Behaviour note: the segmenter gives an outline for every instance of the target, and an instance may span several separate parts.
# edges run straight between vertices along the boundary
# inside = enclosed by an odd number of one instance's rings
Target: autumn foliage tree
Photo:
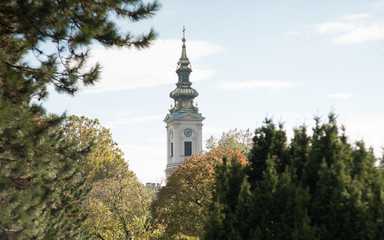
[[[89,183],[93,183],[105,179],[122,175],[129,175],[128,163],[124,160],[124,154],[112,137],[112,135],[109,129],[102,126],[98,119],[91,119],[83,116],[79,117],[72,114],[65,122],[63,129],[68,140],[76,140],[80,149],[89,149],[90,154],[87,157],[85,161],[80,164],[86,178]]]
[[[215,165],[221,162],[224,156],[235,160],[243,165],[246,164],[246,157],[239,152],[231,149],[222,149],[216,148],[204,154],[197,154],[185,159],[182,165],[172,173],[167,180],[166,186],[160,189],[155,200],[151,206],[151,210],[153,219],[156,224],[162,226],[164,230],[164,239],[176,239],[177,237],[188,238],[198,238],[202,231],[204,222],[206,218],[206,214],[212,201],[212,192],[214,188],[214,173]]]
[[[152,229],[148,221],[150,217],[149,206],[149,202],[150,196],[143,186],[136,177],[133,172],[126,172],[130,175],[113,177],[98,181],[92,184],[92,190],[89,194],[87,199],[83,205],[89,214],[84,224],[87,229],[90,230],[97,239],[111,240],[118,239],[148,239],[152,235]]]
[[[67,139],[76,141],[78,146],[83,149],[89,149],[90,154],[80,164],[87,182],[92,188],[86,200],[81,207],[90,214],[84,222],[84,227],[91,232],[96,239],[103,239],[107,240],[120,239],[147,239],[152,233],[152,229],[149,225],[148,221],[149,217],[149,206],[150,196],[145,190],[144,186],[138,180],[136,176],[128,167],[128,163],[125,161],[123,152],[114,141],[110,130],[102,126],[97,119],[90,119],[83,116],[79,117],[72,114],[66,121],[63,127]]]
[[[300,240],[323,239],[381,239],[383,235],[384,181],[382,169],[375,166],[376,160],[372,149],[366,147],[363,141],[350,144],[343,128],[339,128],[334,114],[330,114],[328,122],[322,123],[316,117],[312,134],[308,135],[306,126],[302,126],[294,130],[294,136],[289,143],[282,124],[275,125],[272,120],[267,119],[262,126],[256,130],[252,149],[249,156],[249,165],[243,167],[237,164],[230,165],[225,161],[216,168],[214,199],[210,209],[204,232],[203,239],[287,239]]]

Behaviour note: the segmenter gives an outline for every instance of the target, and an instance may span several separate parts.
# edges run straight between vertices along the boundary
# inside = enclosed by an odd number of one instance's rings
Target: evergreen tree
[[[267,159],[275,159],[274,163],[276,168],[279,173],[284,172],[287,165],[288,160],[287,155],[287,149],[286,136],[283,130],[283,124],[279,124],[277,127],[272,121],[272,119],[265,119],[264,125],[255,131],[255,135],[253,139],[253,145],[249,157],[250,162],[249,173],[248,173],[250,182],[263,179],[263,172],[267,166]]]
[[[42,105],[35,102],[46,98],[48,84],[52,84],[57,91],[74,95],[80,83],[86,85],[93,84],[99,77],[100,66],[97,64],[89,69],[84,66],[88,57],[90,43],[97,42],[105,46],[146,47],[155,36],[153,29],[147,34],[136,38],[129,33],[125,34],[119,32],[113,16],[122,17],[135,22],[152,16],[158,8],[158,2],[145,3],[135,0],[100,1],[72,0],[48,1],[44,0],[28,1],[5,0],[0,2],[0,214],[0,239],[86,239],[87,235],[80,226],[86,215],[78,209],[87,192],[82,174],[77,164],[88,151],[80,147],[74,142],[68,141],[58,127],[65,117],[46,114]],[[35,62],[25,61],[27,55],[37,57]]]
[[[302,126],[294,130],[294,136],[291,142],[289,149],[289,153],[290,159],[289,159],[291,167],[291,171],[294,171],[294,174],[298,177],[297,181],[301,179],[303,170],[305,165],[309,149],[309,143],[310,139],[307,135],[307,128],[304,126]]]
[[[77,91],[80,82],[86,85],[93,84],[99,77],[100,67],[99,63],[92,67],[86,68],[85,64],[89,54],[89,46],[93,41],[108,47],[114,46],[135,47],[140,49],[149,46],[150,41],[156,36],[153,29],[148,34],[137,37],[130,33],[120,33],[113,17],[124,18],[133,22],[151,17],[160,6],[156,1],[145,3],[140,0],[103,0],[99,1],[77,0],[71,0],[49,1],[45,0],[25,1],[4,0],[0,2],[0,63],[1,73],[12,71],[22,73],[15,81],[21,82],[18,90],[25,92],[31,90],[32,95],[39,99],[46,97],[48,83],[53,84],[58,91],[73,94]],[[39,64],[35,65],[27,62],[22,59],[27,53],[35,55]],[[12,84],[8,77],[1,76],[6,86]]]
[[[206,229],[204,239],[237,239],[239,233],[236,227],[237,218],[236,214],[236,207],[238,200],[238,196],[243,188],[247,188],[246,183],[242,184],[244,177],[244,172],[241,170],[242,166],[234,156],[229,165],[226,155],[223,159],[223,163],[218,165],[215,172],[215,188],[216,190],[213,199],[214,202],[206,225]]]
[[[250,165],[238,169],[224,164],[218,167],[218,173],[221,177],[216,179],[216,187],[211,212],[205,227],[204,239],[220,239],[225,235],[229,239],[307,239],[383,239],[383,211],[384,203],[383,174],[381,169],[375,166],[376,161],[372,149],[366,149],[363,142],[357,142],[353,145],[348,143],[344,128],[339,128],[334,114],[330,114],[328,123],[321,123],[319,118],[315,118],[316,123],[311,136],[307,135],[305,126],[300,127],[294,131],[294,137],[289,145],[286,141],[285,132],[282,127],[276,128],[272,121],[267,120],[263,126],[256,130],[253,147],[249,159]],[[228,196],[229,183],[235,180],[241,189],[238,193],[232,191]],[[242,181],[236,175],[246,172]],[[221,226],[220,231],[215,231],[213,226]],[[233,172],[227,175],[223,172]]]
[[[57,125],[62,119],[55,116],[39,117],[42,109],[37,106],[30,107],[27,101],[20,105],[12,108],[1,100],[0,108],[7,111],[6,115],[1,114],[2,123],[0,129],[1,146],[0,151],[0,161],[1,165],[0,172],[0,236],[6,239],[75,239],[83,237],[80,225],[86,215],[79,210],[79,204],[83,201],[87,190],[84,184],[84,177],[75,162],[85,157],[86,151],[79,150],[74,142],[66,141],[63,132],[58,129]]]

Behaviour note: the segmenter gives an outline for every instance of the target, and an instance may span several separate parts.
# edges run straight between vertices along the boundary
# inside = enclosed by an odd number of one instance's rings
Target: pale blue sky
[[[53,93],[45,104],[49,111],[59,113],[67,110],[69,114],[83,115],[92,118],[98,118],[103,125],[111,129],[114,139],[125,152],[125,157],[142,182],[159,182],[163,177],[166,164],[166,135],[164,119],[172,102],[169,93],[174,89],[177,78],[175,70],[181,51],[182,25],[186,26],[187,50],[193,69],[191,76],[192,86],[201,94],[196,100],[204,117],[204,140],[211,135],[220,136],[222,131],[227,131],[232,128],[249,128],[253,130],[260,125],[267,115],[277,121],[284,121],[288,133],[292,134],[292,128],[303,123],[311,126],[313,116],[317,114],[325,118],[330,111],[334,110],[338,116],[339,123],[346,125],[351,142],[362,139],[375,148],[377,155],[381,152],[380,147],[384,146],[384,116],[383,112],[384,94],[384,1],[368,0],[283,0],[227,2],[218,0],[202,1],[169,0],[162,2],[163,7],[152,20],[131,24],[121,23],[121,31],[130,30],[139,33],[146,31],[152,26],[159,32],[159,38],[149,50],[139,52],[132,50],[105,50],[95,47],[92,61],[100,61],[104,66],[103,78],[97,86],[83,90],[78,97],[70,97]]]

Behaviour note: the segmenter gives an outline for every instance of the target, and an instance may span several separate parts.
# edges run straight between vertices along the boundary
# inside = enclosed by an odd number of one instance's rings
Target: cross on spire
[[[183,26],[183,31],[182,29],[183,34],[182,43],[183,41],[183,46],[185,46],[186,39],[185,36],[185,26]]]

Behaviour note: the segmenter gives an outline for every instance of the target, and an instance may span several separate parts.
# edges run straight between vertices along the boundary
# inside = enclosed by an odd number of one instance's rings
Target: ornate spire
[[[190,87],[192,83],[189,80],[189,76],[192,71],[189,60],[187,56],[185,41],[186,43],[185,32],[185,27],[183,27],[183,36],[182,41],[183,43],[181,56],[179,60],[176,72],[178,76],[177,88],[170,93],[170,97],[175,100],[175,106],[169,110],[172,115],[178,115],[182,113],[191,112],[196,114],[201,115],[198,111],[197,107],[193,105],[193,99],[198,96],[198,92],[194,89]]]
[[[188,59],[186,51],[186,47],[185,42],[186,42],[185,33],[185,28],[183,25],[183,31],[182,29],[183,34],[182,43],[183,41],[182,50],[181,56],[178,62],[178,69],[188,69],[189,67],[190,71],[192,71],[190,65],[189,59]]]

